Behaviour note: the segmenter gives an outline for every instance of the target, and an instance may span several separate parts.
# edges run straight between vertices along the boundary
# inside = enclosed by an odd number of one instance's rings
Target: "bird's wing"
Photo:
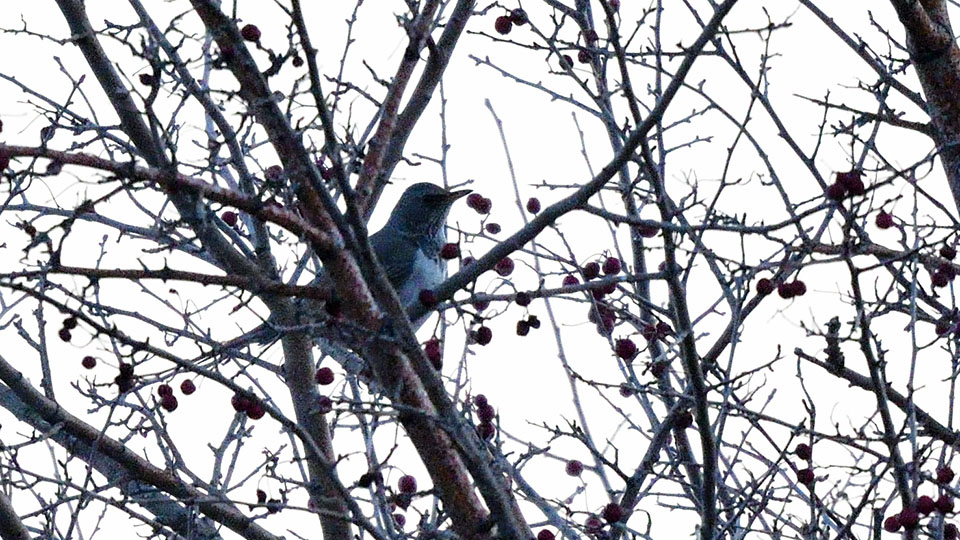
[[[376,256],[391,283],[395,288],[399,287],[401,282],[410,276],[414,264],[418,246],[411,236],[402,234],[391,234],[387,243],[387,237],[382,230],[373,234],[370,238],[371,245]]]

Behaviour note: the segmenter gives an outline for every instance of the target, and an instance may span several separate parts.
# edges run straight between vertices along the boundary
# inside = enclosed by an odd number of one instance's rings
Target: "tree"
[[[56,0],[69,35],[30,15],[4,35],[39,70],[51,57],[41,48],[56,42],[62,86],[34,86],[27,73],[0,72],[23,97],[0,145],[7,261],[0,279],[0,403],[4,411],[0,535],[5,539],[133,532],[182,538],[320,536],[330,540],[404,535],[520,538],[658,536],[697,529],[701,538],[742,538],[749,534],[858,538],[888,532],[953,539],[953,416],[960,318],[952,293],[960,180],[960,57],[944,0],[895,0],[876,13],[800,0],[798,6],[765,7],[737,1],[623,5],[617,0],[476,5],[471,0],[407,2],[390,23],[381,4],[302,6],[298,0],[269,5],[192,0],[147,7],[138,0],[95,16],[82,0]],[[474,180],[476,198],[452,220],[451,277],[423,302],[402,306],[366,238],[373,210],[416,174],[453,186],[498,158],[505,188]],[[833,47],[844,81],[828,80],[824,97],[777,84],[777,65],[804,76],[811,56],[789,39],[798,30]],[[450,114],[504,88],[513,101],[486,100],[487,135]],[[280,341],[259,344],[242,336],[266,321]],[[417,336],[409,323],[432,309],[441,315]],[[517,217],[490,212],[513,197]],[[382,47],[393,35],[403,40],[397,55]],[[523,389],[513,401],[493,385]],[[305,304],[325,307],[304,318]]]

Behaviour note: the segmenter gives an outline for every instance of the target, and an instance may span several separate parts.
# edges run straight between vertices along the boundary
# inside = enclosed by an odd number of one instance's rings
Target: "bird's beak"
[[[465,189],[466,190],[461,190],[448,192],[446,196],[447,200],[451,203],[471,193],[473,190]]]

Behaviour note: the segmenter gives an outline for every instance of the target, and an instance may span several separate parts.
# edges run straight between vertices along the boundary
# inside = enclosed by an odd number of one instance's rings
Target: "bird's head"
[[[405,232],[413,234],[426,233],[433,234],[443,226],[452,205],[456,200],[468,194],[470,190],[449,191],[430,183],[417,183],[407,188],[394,208],[387,224]]]

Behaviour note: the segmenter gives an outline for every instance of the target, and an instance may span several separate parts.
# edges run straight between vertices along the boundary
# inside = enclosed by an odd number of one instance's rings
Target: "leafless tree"
[[[0,66],[3,100],[30,114],[8,117],[1,154],[5,264],[0,269],[0,537],[5,539],[141,536],[177,538],[442,537],[527,539],[653,537],[698,534],[700,538],[878,538],[885,530],[909,537],[955,538],[952,459],[960,318],[953,293],[960,186],[960,53],[948,17],[955,0],[892,0],[872,7],[841,6],[861,27],[839,21],[836,3],[805,0],[774,6],[745,1],[548,0],[477,5],[471,0],[384,2],[95,2],[56,0],[57,20],[7,17],[2,33],[7,53],[49,62],[45,47],[62,47],[49,89]],[[413,173],[448,186],[467,184],[478,194],[451,224],[451,277],[415,305],[403,306],[371,250],[366,226],[389,184],[401,189]],[[580,148],[584,171],[527,178],[517,170],[562,157],[518,151],[516,115],[502,116],[498,99],[473,109],[502,155],[471,158],[500,162],[508,180],[497,189],[452,173],[466,129],[448,116],[451,77],[478,87],[508,84],[522,108],[555,104],[570,131],[542,129],[540,147]],[[524,381],[531,395],[496,404],[474,380],[495,365],[492,351],[536,351],[545,372]],[[801,74],[812,64],[842,64],[846,80],[827,80],[825,93],[813,96],[776,83],[777,68]],[[793,44],[798,34],[834,45],[835,58],[811,58]],[[523,408],[549,396],[566,421],[524,415]],[[419,337],[409,322],[433,310],[440,313]],[[363,25],[390,13],[393,36]],[[256,342],[246,333],[265,324],[278,338]],[[520,378],[522,358],[513,367],[492,377]],[[557,478],[579,478],[572,493]],[[515,218],[500,209],[513,198]]]

